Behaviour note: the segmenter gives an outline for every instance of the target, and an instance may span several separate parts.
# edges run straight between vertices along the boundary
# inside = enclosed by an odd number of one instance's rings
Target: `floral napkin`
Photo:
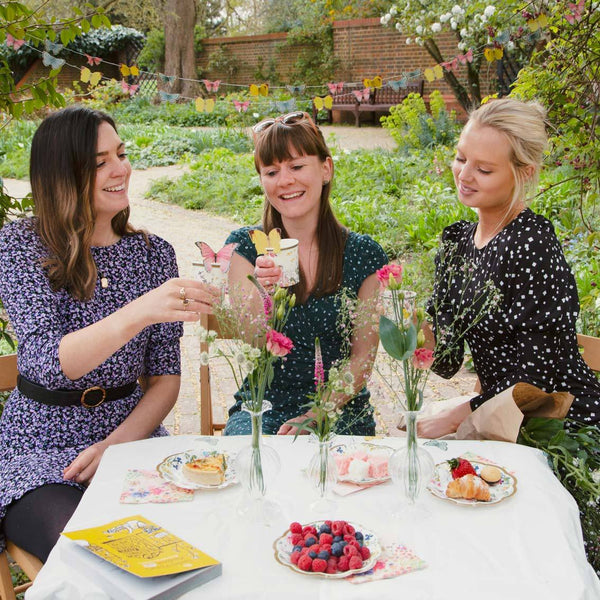
[[[120,503],[130,504],[139,503],[157,503],[188,502],[192,500],[194,491],[180,488],[162,479],[159,474],[154,471],[147,470],[129,469],[126,474],[122,493],[121,492]]]
[[[383,579],[392,578],[415,571],[426,568],[427,563],[414,554],[410,549],[401,544],[391,544],[383,547],[381,555],[372,569],[363,573],[353,575],[345,579],[351,583],[358,584]]]

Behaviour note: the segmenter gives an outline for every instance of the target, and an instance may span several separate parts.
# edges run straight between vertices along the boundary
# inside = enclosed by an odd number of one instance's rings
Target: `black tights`
[[[60,534],[77,507],[83,493],[80,489],[66,484],[46,484],[27,493],[18,500],[9,505],[3,523],[3,527],[6,538],[24,550],[34,555],[44,563],[58,539]]]

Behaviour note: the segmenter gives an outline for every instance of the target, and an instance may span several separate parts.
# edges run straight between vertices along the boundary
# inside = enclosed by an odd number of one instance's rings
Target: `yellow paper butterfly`
[[[431,82],[437,79],[441,79],[443,76],[443,70],[442,65],[438,64],[431,68],[426,68],[424,71],[424,75],[428,82]]]
[[[195,101],[195,107],[198,112],[205,112],[209,113],[213,112],[215,106],[215,102],[213,98],[205,99],[201,97],[197,97]]]
[[[381,76],[377,76],[372,79],[364,79],[363,82],[364,87],[367,87],[372,89],[375,88],[381,88],[383,83]]]
[[[123,64],[121,64],[120,69],[121,74],[125,77],[130,76],[137,76],[139,75],[139,71],[138,67],[134,65],[130,66]]]
[[[317,110],[321,110],[324,108],[330,111],[333,105],[333,97],[330,95],[328,95],[324,97],[317,96],[313,98],[314,105]]]
[[[530,29],[533,33],[539,29],[547,27],[548,23],[548,19],[545,13],[540,13],[537,18],[528,20],[527,23]]]
[[[80,80],[85,83],[89,83],[92,87],[97,85],[100,81],[102,77],[102,73],[98,71],[92,73],[90,69],[84,66],[81,70]]]
[[[269,87],[268,84],[264,83],[259,86],[255,84],[251,84],[249,88],[250,95],[253,96],[257,96],[261,95],[263,96],[267,96],[269,91]]]
[[[503,56],[503,47],[488,47],[484,49],[484,55],[487,61],[490,62],[501,59]]]
[[[280,246],[281,238],[280,231],[277,227],[270,231],[268,235],[262,231],[257,229],[248,231],[258,255],[267,254],[267,249],[271,249],[275,253],[279,253],[281,245]]]

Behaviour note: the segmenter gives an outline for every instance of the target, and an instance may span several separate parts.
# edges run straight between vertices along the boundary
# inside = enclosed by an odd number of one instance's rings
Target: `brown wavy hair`
[[[41,123],[32,140],[30,163],[30,179],[33,198],[36,231],[49,250],[49,256],[43,261],[53,290],[65,289],[75,298],[82,301],[89,300],[93,295],[97,278],[97,269],[91,253],[91,241],[95,225],[94,192],[96,175],[98,128],[105,121],[117,130],[114,120],[107,114],[81,106],[72,106],[51,114]],[[112,218],[112,228],[117,235],[124,236],[142,232],[134,229],[128,222],[130,210],[126,208]]]
[[[341,288],[343,279],[343,261],[345,245],[348,235],[347,229],[340,224],[333,212],[329,199],[334,171],[332,166],[332,179],[322,187],[319,216],[316,233],[318,252],[318,261],[316,279],[313,289],[307,289],[305,275],[300,267],[300,282],[291,289],[302,303],[312,294],[318,298],[334,293]],[[303,119],[288,124],[278,119],[269,127],[254,135],[255,150],[254,159],[256,170],[260,175],[260,167],[291,159],[293,149],[301,156],[316,156],[323,162],[331,155],[321,131],[306,113]],[[265,199],[262,222],[263,230],[267,232],[276,227],[281,229],[282,237],[288,237],[280,213]]]

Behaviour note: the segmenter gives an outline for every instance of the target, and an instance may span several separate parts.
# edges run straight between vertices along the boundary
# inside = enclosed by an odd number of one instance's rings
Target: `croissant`
[[[458,498],[471,499],[483,501],[489,501],[491,497],[489,487],[487,483],[477,476],[470,474],[461,477],[450,482],[447,487],[446,492],[447,497],[452,498]]]

